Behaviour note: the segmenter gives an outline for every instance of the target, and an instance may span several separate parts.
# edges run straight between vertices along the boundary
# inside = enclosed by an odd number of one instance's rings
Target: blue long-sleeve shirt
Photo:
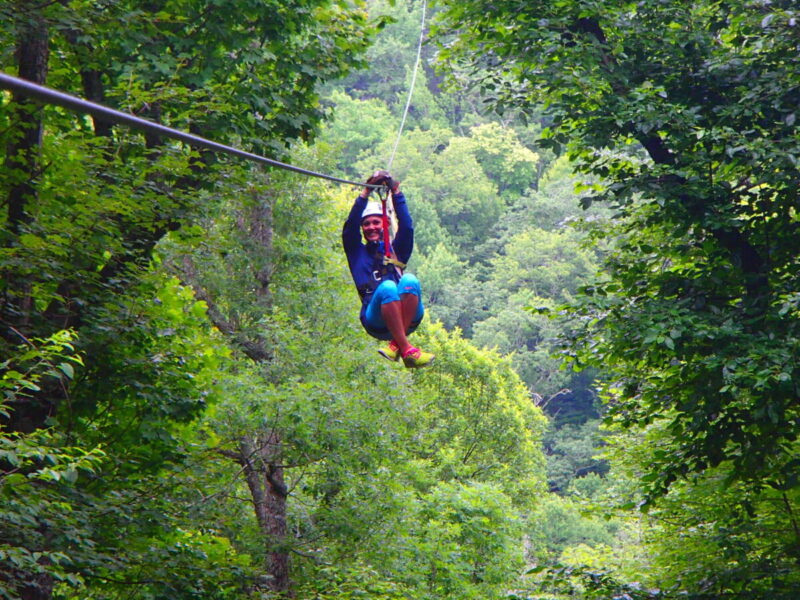
[[[352,277],[362,299],[375,289],[379,283],[385,279],[399,280],[401,274],[391,265],[386,269],[383,264],[384,246],[383,242],[362,242],[361,215],[368,201],[359,195],[354,202],[343,228],[342,241]],[[393,196],[393,203],[398,222],[398,229],[392,244],[394,256],[402,263],[407,263],[413,251],[414,237],[413,222],[402,191]]]

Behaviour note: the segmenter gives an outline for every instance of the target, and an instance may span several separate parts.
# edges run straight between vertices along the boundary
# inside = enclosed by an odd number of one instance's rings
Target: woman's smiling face
[[[375,216],[368,216],[362,220],[361,226],[364,237],[367,242],[375,242],[380,241],[383,227],[382,218]]]

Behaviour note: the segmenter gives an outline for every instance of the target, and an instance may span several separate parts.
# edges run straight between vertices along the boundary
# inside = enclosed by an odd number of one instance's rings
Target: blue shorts
[[[385,324],[381,314],[381,305],[395,301],[399,301],[404,294],[415,294],[418,298],[417,310],[407,333],[409,334],[416,330],[424,316],[424,308],[421,295],[421,288],[419,280],[413,274],[404,274],[397,283],[391,280],[384,280],[375,290],[369,303],[362,307],[361,320],[363,326],[369,335],[380,340],[391,340],[392,336]]]

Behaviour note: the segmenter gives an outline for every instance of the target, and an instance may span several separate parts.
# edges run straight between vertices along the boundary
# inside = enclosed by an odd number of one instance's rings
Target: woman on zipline
[[[413,223],[403,194],[399,189],[399,182],[393,180],[387,171],[376,171],[365,183],[372,185],[386,185],[390,191],[398,221],[398,229],[393,244],[389,240],[385,203],[367,202],[372,189],[366,186],[355,200],[343,228],[342,239],[351,274],[362,301],[360,320],[367,333],[377,339],[390,342],[378,352],[387,359],[395,361],[401,358],[407,368],[419,368],[432,364],[435,355],[417,349],[409,343],[407,336],[416,330],[424,315],[420,284],[416,276],[401,272],[413,252]]]

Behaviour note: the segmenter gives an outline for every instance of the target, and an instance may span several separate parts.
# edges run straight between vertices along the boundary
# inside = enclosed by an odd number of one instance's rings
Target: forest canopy
[[[664,420],[675,447],[652,463],[653,493],[664,492],[677,477],[730,462],[734,479],[768,482],[777,488],[794,487],[796,472],[793,445],[797,420],[795,301],[797,284],[797,159],[800,148],[794,127],[798,98],[795,20],[779,3],[738,2],[675,4],[653,3],[526,3],[524,10],[516,3],[447,3],[442,23],[457,27],[455,41],[442,52],[456,70],[469,69],[495,108],[544,109],[551,122],[545,136],[548,147],[565,147],[577,168],[599,182],[584,195],[582,203],[607,202],[618,211],[618,225],[606,264],[607,279],[589,287],[575,309],[588,326],[574,331],[574,360],[614,368],[609,390],[617,402],[614,412],[626,427]]]
[[[438,357],[433,367],[416,373],[383,360],[358,323],[358,302],[340,245],[341,224],[358,190],[254,165],[2,91],[0,103],[0,598],[61,599],[469,598],[794,599],[800,592],[798,345],[800,316],[797,112],[799,27],[794,2],[754,0],[675,2],[420,0],[169,0],[104,2],[7,0],[0,3],[0,68],[13,75],[201,136],[318,171],[361,182],[397,149],[392,167],[415,219],[416,249],[408,268],[422,280],[427,316],[414,338]],[[412,80],[416,80],[403,133],[395,140]],[[419,71],[413,73],[421,24],[425,41]]]

